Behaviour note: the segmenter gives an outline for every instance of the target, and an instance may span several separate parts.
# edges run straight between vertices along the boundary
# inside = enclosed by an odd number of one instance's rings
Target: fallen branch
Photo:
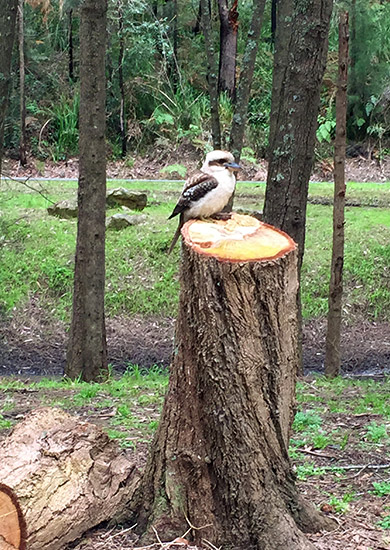
[[[300,448],[296,450],[302,453],[307,454],[318,457],[323,458],[335,459],[338,458],[333,455],[330,455],[322,453],[318,453],[314,451],[312,451],[305,449],[300,449]]]
[[[322,466],[321,469],[328,471],[340,469],[347,470],[366,470],[364,469],[377,470],[386,469],[390,468],[390,463],[386,464],[377,464],[355,465],[346,465]]]
[[[29,189],[37,193],[44,198],[44,199],[52,204],[56,203],[46,196],[43,191],[32,186],[27,184],[27,183],[31,178],[32,180],[32,176],[27,176],[24,180],[20,179],[16,179],[11,176],[8,174],[6,174],[6,177],[12,181],[19,183],[20,183]]]

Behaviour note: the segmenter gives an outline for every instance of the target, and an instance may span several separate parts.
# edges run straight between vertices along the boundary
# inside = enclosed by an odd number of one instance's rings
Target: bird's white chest
[[[234,175],[230,173],[218,175],[218,186],[209,192],[197,202],[192,205],[187,212],[186,219],[205,217],[209,217],[217,213],[221,212],[228,202],[235,188],[236,180]]]

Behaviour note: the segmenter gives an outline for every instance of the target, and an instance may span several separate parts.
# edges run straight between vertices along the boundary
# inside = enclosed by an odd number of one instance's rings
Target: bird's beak
[[[235,162],[230,162],[232,163],[225,163],[224,167],[225,166],[228,169],[232,171],[237,171],[241,169],[241,166]]]

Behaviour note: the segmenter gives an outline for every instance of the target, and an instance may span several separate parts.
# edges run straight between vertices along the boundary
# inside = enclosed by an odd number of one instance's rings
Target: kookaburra
[[[184,223],[190,219],[197,218],[207,218],[221,212],[228,202],[234,191],[236,183],[235,172],[241,168],[235,161],[232,154],[226,151],[219,150],[215,150],[207,154],[203,165],[200,170],[187,179],[180,197],[172,213],[168,220],[180,214],[180,220],[168,252],[170,254],[180,235],[181,229]]]

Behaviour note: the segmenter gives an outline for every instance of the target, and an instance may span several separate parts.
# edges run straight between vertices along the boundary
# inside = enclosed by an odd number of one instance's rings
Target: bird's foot
[[[226,221],[232,218],[232,212],[221,212],[216,214],[215,214],[210,218],[217,220],[221,220]]]

